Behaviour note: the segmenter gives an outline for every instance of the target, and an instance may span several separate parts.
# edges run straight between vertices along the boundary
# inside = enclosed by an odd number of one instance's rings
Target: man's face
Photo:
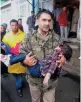
[[[51,22],[51,16],[50,15],[46,13],[42,13],[38,19],[38,25],[40,30],[44,32],[48,32],[50,28]]]
[[[18,24],[21,24],[22,26],[22,20],[20,20],[19,19]]]
[[[2,26],[0,26],[0,32],[4,32],[4,27]]]
[[[11,29],[13,32],[17,32],[18,30],[18,24],[15,22],[11,22]]]
[[[4,30],[6,31],[7,27],[8,26],[4,26]]]

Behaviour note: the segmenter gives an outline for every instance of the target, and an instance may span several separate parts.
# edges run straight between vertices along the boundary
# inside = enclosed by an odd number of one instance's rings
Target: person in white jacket
[[[77,6],[78,5],[75,5],[73,6],[74,10],[73,17],[72,18],[72,22],[71,29],[72,37],[74,37],[75,38],[77,34],[77,27],[79,15],[79,10]]]

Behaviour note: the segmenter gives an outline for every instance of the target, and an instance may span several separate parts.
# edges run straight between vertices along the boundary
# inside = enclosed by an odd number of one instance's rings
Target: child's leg
[[[0,61],[2,61],[5,56],[6,55],[0,54]]]
[[[22,78],[21,74],[14,74],[14,75],[16,79],[16,89],[18,89],[22,87]]]
[[[32,76],[36,77],[40,77],[41,75],[40,69],[40,65],[38,61],[36,64],[36,65],[30,67],[30,65],[28,68],[31,75]],[[14,64],[20,62],[22,62],[25,58],[27,54],[21,54],[12,56],[11,55],[10,64]]]
[[[23,96],[22,89],[22,74],[14,74],[14,76],[16,80],[16,89],[19,97],[22,97]]]
[[[21,62],[25,59],[26,55],[27,54],[21,54],[17,55],[12,55],[10,60],[10,64],[14,64],[20,62]]]
[[[6,55],[0,54],[0,61],[1,61],[7,66],[9,66],[10,62],[9,64],[10,58],[11,55]]]
[[[41,76],[40,65],[38,60],[37,63],[33,66],[29,66],[28,69],[30,73],[31,76],[34,77],[40,77]]]

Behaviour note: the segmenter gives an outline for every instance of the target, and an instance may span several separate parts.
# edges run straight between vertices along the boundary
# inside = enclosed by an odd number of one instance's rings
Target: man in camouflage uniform
[[[51,20],[51,16],[50,12],[46,10],[42,10],[42,12],[41,10],[37,16],[38,26],[39,26],[37,31],[34,33],[33,34],[33,35],[29,37],[25,37],[24,41],[22,42],[20,52],[25,53],[26,53],[26,50],[32,51],[32,54],[31,52],[27,55],[26,56],[25,60],[22,62],[26,65],[31,66],[35,64],[37,60],[36,59],[40,60],[46,57],[47,54],[53,53],[55,48],[59,43],[60,39],[59,41],[59,36],[57,34],[56,35],[54,31],[50,30]],[[43,79],[44,79],[43,77],[37,78],[35,78],[30,75],[28,75],[28,81],[30,89],[32,100],[32,102],[40,102],[41,94],[42,92],[43,94],[43,101],[46,102],[55,102],[55,89],[57,85],[57,78],[53,75],[49,81],[48,85],[46,87],[43,83]],[[60,61],[59,61],[61,66],[62,66]]]

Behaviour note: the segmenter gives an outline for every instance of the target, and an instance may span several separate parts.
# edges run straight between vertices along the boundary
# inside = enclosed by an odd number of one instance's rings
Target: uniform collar
[[[49,33],[51,32],[50,31],[48,32],[45,38],[37,31],[37,38],[38,38],[42,40],[46,41],[53,35]]]

